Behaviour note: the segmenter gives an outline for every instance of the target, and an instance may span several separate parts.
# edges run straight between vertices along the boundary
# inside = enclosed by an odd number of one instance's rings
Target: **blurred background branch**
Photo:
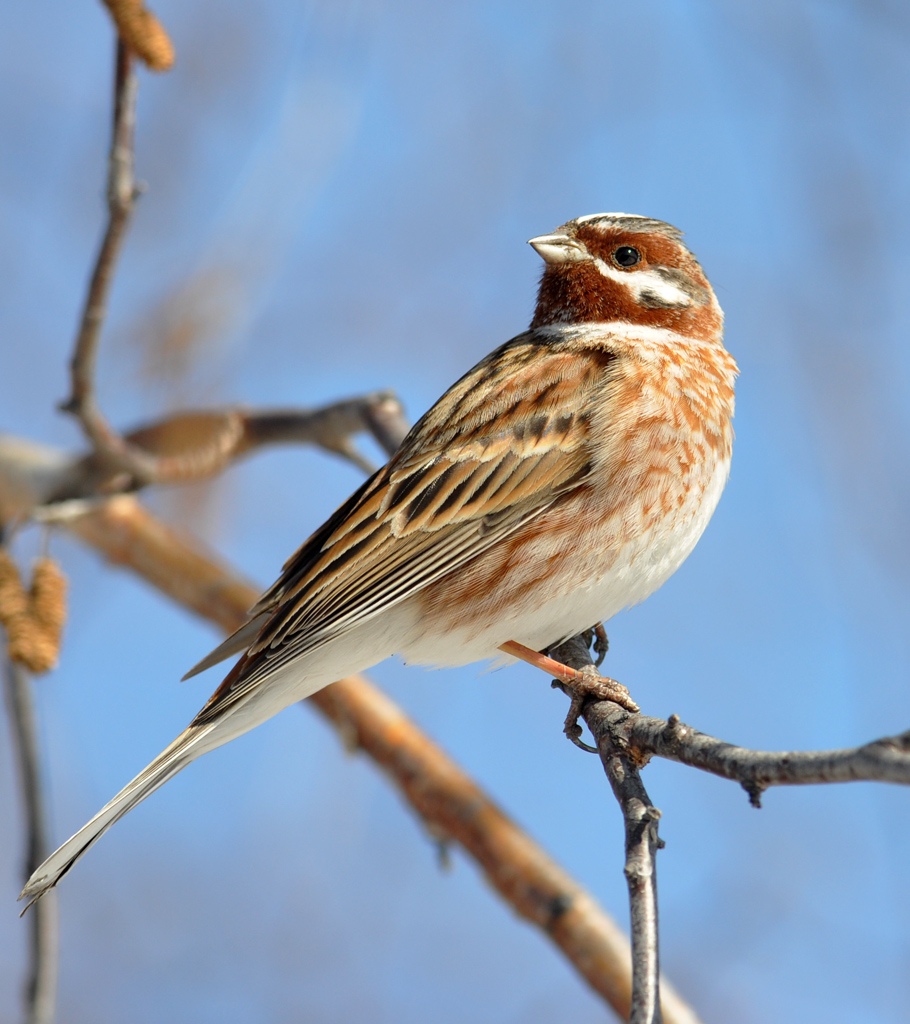
[[[12,746],[19,777],[24,827],[25,847],[21,868],[22,884],[53,849],[48,841],[48,816],[41,774],[42,757],[39,746],[38,729],[28,669],[6,653],[4,657],[4,680]],[[29,958],[24,985],[24,1021],[28,1024],[54,1024],[56,1006],[59,951],[58,903],[57,894],[53,893],[45,906],[37,907],[24,926],[28,931]]]
[[[172,483],[206,480],[218,475],[229,465],[263,447],[280,444],[308,444],[349,461],[367,475],[377,467],[358,450],[352,438],[368,432],[388,455],[394,452],[408,428],[400,402],[391,390],[333,402],[317,409],[247,409],[240,407],[194,410],[175,414],[127,432],[123,438],[131,447],[154,458],[158,483]],[[67,463],[54,490],[45,490],[37,505],[48,505],[80,498],[90,498],[140,490],[152,481],[138,477],[106,451],[97,451]],[[45,509],[46,515],[52,517],[53,509]]]
[[[98,349],[117,261],[139,189],[134,176],[135,117],[138,82],[132,63],[131,47],[122,37],[116,44],[113,129],[108,161],[108,221],[91,276],[71,364],[71,395],[59,408],[76,416],[93,447],[93,453],[73,466],[64,485],[48,497],[52,502],[139,489],[151,483],[175,483],[208,478],[221,472],[232,460],[264,444],[308,442],[347,459],[368,473],[374,468],[351,443],[351,435],[367,430],[390,456],[408,429],[400,402],[391,391],[333,403],[318,410],[197,410],[176,414],[123,435],[114,430],[102,413],[97,398],[96,371]],[[109,3],[122,34],[124,23],[135,36],[137,18],[151,17],[135,3]]]
[[[6,643],[3,651],[4,685],[12,743],[20,789],[25,847],[22,865],[23,883],[49,853],[47,808],[42,778],[39,735],[32,691],[31,674],[44,674],[57,665],[62,633],[66,618],[66,580],[56,563],[45,555],[35,563],[30,586],[26,587],[4,540],[4,531],[0,522],[0,634],[5,634]],[[58,968],[58,906],[56,896],[48,907],[28,922],[29,956],[24,987],[25,1021],[29,1024],[52,1024],[55,1018]]]
[[[133,66],[133,53],[118,36],[116,47],[114,82],[113,125],[108,158],[107,191],[108,219],[91,275],[80,324],[70,365],[71,394],[59,407],[77,419],[94,450],[129,475],[146,483],[160,478],[155,460],[126,441],[111,427],[101,410],[96,394],[96,367],[98,350],[117,262],[139,190],[134,177],[134,146],[136,103],[138,82]]]

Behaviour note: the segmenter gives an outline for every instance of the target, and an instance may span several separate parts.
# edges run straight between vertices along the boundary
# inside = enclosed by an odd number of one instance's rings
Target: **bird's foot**
[[[573,744],[589,752],[598,753],[597,749],[581,740],[582,730],[579,720],[588,701],[610,701],[631,712],[637,712],[641,709],[632,698],[628,689],[622,684],[612,678],[601,676],[593,664],[580,670],[568,669],[577,676],[569,681],[559,678],[554,679],[552,686],[563,690],[570,698],[570,704],[564,723],[564,733]]]
[[[580,740],[582,730],[578,723],[585,704],[589,700],[609,700],[632,712],[638,712],[640,708],[631,697],[629,690],[616,680],[599,675],[595,665],[588,665],[581,669],[576,669],[514,641],[509,641],[499,648],[505,652],[555,677],[553,685],[560,688],[570,696],[571,702],[564,726],[564,733],[574,744],[587,751],[596,752],[596,749]],[[595,649],[599,655],[602,651]]]

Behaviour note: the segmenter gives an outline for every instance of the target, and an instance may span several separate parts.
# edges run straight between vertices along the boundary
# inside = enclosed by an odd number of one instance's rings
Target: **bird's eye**
[[[613,261],[619,266],[623,268],[629,268],[639,263],[641,259],[641,254],[636,248],[629,246],[621,246],[614,251],[612,255]]]

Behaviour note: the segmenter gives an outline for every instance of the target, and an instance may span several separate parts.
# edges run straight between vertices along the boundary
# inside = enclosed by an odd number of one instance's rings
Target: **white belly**
[[[444,636],[416,619],[416,606],[409,602],[400,607],[399,627],[409,618],[408,640],[399,652],[409,662],[440,667],[461,665],[492,658],[511,662],[497,648],[509,639],[536,650],[541,650],[609,619],[620,611],[642,601],[659,588],[684,562],[701,536],[717,505],[729,472],[729,462],[717,465],[706,488],[675,513],[627,543],[611,558],[612,566],[601,575],[592,574],[593,583],[587,586],[571,587],[527,606],[521,613],[480,628],[474,623],[470,629],[451,629]]]

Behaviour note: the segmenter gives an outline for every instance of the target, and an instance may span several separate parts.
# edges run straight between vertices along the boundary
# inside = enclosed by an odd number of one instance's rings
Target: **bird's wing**
[[[605,350],[569,351],[528,333],[510,341],[471,370],[416,424],[393,459],[361,487],[286,563],[282,575],[250,612],[255,618],[269,616],[259,635],[197,717],[194,724],[209,722],[280,666],[319,647],[460,567],[551,506],[560,496],[584,484],[590,472],[589,414],[599,399],[606,401],[613,359]]]
[[[256,639],[279,604],[282,583],[286,580],[291,566],[319,551],[346,516],[355,508],[361,497],[383,470],[379,470],[355,491],[301,547],[284,565],[282,576],[256,603],[248,612],[249,617],[247,621],[195,665],[182,678],[183,682],[228,658],[247,650]]]

